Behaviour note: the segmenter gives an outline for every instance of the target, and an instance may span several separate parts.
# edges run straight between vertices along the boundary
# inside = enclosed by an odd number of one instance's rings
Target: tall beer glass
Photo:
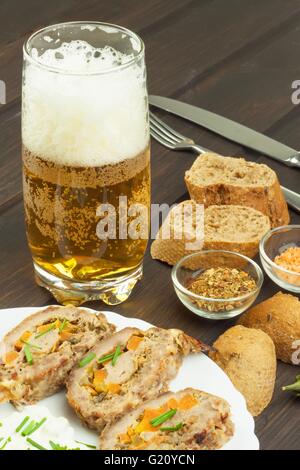
[[[59,302],[79,304],[87,300],[100,299],[109,304],[117,304],[127,299],[135,284],[142,274],[142,265],[147,243],[150,202],[150,167],[148,105],[143,43],[137,35],[122,27],[96,22],[73,22],[50,26],[33,34],[24,47],[22,126],[23,183],[27,236],[32,255],[37,284],[50,290]],[[136,230],[133,236],[128,233],[133,226]],[[141,213],[137,215],[136,207],[141,208]]]

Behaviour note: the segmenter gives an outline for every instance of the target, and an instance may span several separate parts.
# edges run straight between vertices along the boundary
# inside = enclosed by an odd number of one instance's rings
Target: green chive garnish
[[[59,444],[54,443],[53,441],[49,441],[50,447],[51,445],[52,450],[67,450],[67,446],[62,446]]]
[[[30,438],[27,438],[26,441],[34,447],[39,450],[49,450],[45,448],[41,445],[34,441]]]
[[[156,427],[163,423],[174,416],[176,414],[177,410],[178,409],[172,409],[151,420],[150,423],[153,427]]]
[[[4,450],[6,446],[10,441],[11,443],[11,437],[8,437],[5,441],[0,448],[0,450]],[[3,440],[3,439],[4,438],[0,439]]]
[[[67,321],[65,318],[60,326],[59,330],[59,334],[60,333],[63,331],[67,323]]]
[[[68,447],[67,446],[63,446],[59,444],[52,441],[49,441],[50,447],[51,445],[52,450],[82,450],[79,447],[75,448],[68,449]]]
[[[181,422],[176,425],[172,427],[173,426],[169,427],[161,427],[160,430],[163,431],[167,431],[172,432],[180,430],[183,426],[183,423]]]
[[[88,448],[93,449],[97,449],[97,447],[93,445],[89,444],[76,440],[75,441],[76,443],[86,446]]]
[[[29,416],[26,416],[23,420],[15,430],[16,434],[17,433],[20,431],[30,418]]]
[[[54,329],[56,328],[55,322],[54,324],[52,324],[49,328],[44,331],[39,333],[36,335],[35,336],[36,339],[48,333]]]
[[[118,344],[115,351],[109,354],[103,356],[96,361],[99,363],[101,363],[106,362],[110,360],[112,360],[112,363],[113,367],[116,363],[118,358],[122,353],[121,348]]]
[[[112,366],[115,366],[118,358],[121,354],[121,348],[119,344],[116,348],[115,352],[112,359]]]
[[[33,364],[33,360],[32,355],[30,349],[30,347],[27,343],[24,348],[24,351],[26,359],[29,365],[32,365]]]
[[[42,348],[36,345],[26,341],[22,340],[21,341],[22,343],[30,347],[35,348],[41,350]]]
[[[22,436],[24,437],[30,434],[31,434],[31,432],[34,428],[36,424],[36,421],[34,420],[32,420],[25,428],[21,433]]]
[[[39,422],[34,423],[34,424],[33,428],[28,431],[26,435],[30,435],[32,434],[44,424],[47,419],[46,417],[44,418]]]
[[[94,353],[89,353],[87,356],[82,359],[79,363],[79,367],[84,367],[90,363],[96,356],[96,354]]]
[[[97,360],[98,363],[102,363],[110,360],[114,357],[115,352],[114,352],[110,354],[108,354],[102,357]]]

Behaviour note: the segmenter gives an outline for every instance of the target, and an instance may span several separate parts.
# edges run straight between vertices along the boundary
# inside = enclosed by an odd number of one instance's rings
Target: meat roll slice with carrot
[[[70,371],[85,355],[93,346],[109,336],[115,331],[115,327],[107,322],[106,317],[102,314],[95,314],[83,309],[72,306],[61,307],[51,306],[28,317],[4,337],[0,345],[0,403],[10,400],[15,406],[20,406],[34,403],[57,392],[63,385]]]
[[[100,438],[100,449],[107,450],[212,450],[221,448],[233,435],[234,428],[230,416],[230,407],[224,399],[192,388],[187,389],[174,393],[166,393],[156,399],[147,402],[126,415],[119,421],[105,428]]]
[[[100,344],[94,347],[81,362],[78,367],[73,369],[67,381],[67,397],[70,404],[82,420],[91,428],[100,431],[108,424],[120,418],[127,412],[139,406],[143,401],[151,399],[168,390],[168,384],[176,375],[185,355],[207,349],[202,343],[179,330],[169,329],[152,328],[144,332],[134,328],[125,328]]]

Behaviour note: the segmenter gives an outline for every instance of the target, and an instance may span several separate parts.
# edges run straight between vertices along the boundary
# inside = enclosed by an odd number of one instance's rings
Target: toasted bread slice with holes
[[[211,205],[241,205],[254,208],[266,215],[270,218],[271,226],[275,227],[288,224],[290,220],[287,204],[281,189],[276,173],[266,165],[247,161],[243,158],[224,157],[213,153],[205,153],[197,158],[190,169],[185,173],[185,181],[191,198],[197,202],[202,203],[207,207]]]
[[[173,208],[164,222],[165,225],[169,225],[170,239],[165,239],[162,235],[168,233],[162,225],[151,247],[151,254],[152,258],[160,260],[172,265],[179,261],[179,259],[186,255],[196,251],[212,249],[234,251],[245,255],[252,258],[257,254],[260,240],[265,233],[270,229],[270,222],[268,217],[255,209],[238,205],[216,205],[205,208],[204,215],[204,234],[203,243],[194,249],[189,249],[191,241],[190,233],[186,234],[182,228],[183,237],[180,239],[176,238],[177,231],[174,227],[174,209],[179,209]],[[190,205],[196,213],[196,202],[189,200],[179,204],[183,209],[185,205]],[[201,241],[201,233],[196,236]],[[203,229],[200,224],[199,231]],[[197,229],[195,225],[195,233]]]

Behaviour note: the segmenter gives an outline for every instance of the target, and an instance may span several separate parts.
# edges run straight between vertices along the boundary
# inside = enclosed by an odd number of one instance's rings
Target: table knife
[[[168,111],[173,112],[173,114],[179,115],[183,117],[191,120],[194,122],[199,123],[193,119],[190,119],[186,113],[177,113],[177,104],[182,105],[180,109],[183,108],[184,111],[186,106],[194,108],[197,110],[200,109],[189,105],[182,103],[166,98],[154,96],[150,96],[150,103],[157,107],[164,109]],[[296,212],[300,213],[300,195],[293,191],[285,187],[281,186],[283,192],[286,200],[289,206],[295,210]],[[165,105],[165,102],[171,102],[171,107]],[[207,111],[203,110],[206,114]],[[225,119],[224,117],[220,119]],[[261,136],[264,137],[266,136]],[[283,144],[278,144],[281,145]]]
[[[164,110],[193,122],[222,136],[232,141],[262,153],[275,159],[289,166],[300,168],[300,152],[267,136],[236,122],[222,116],[206,110],[202,108],[169,98],[154,95],[150,95],[149,100],[150,104],[156,107]]]

